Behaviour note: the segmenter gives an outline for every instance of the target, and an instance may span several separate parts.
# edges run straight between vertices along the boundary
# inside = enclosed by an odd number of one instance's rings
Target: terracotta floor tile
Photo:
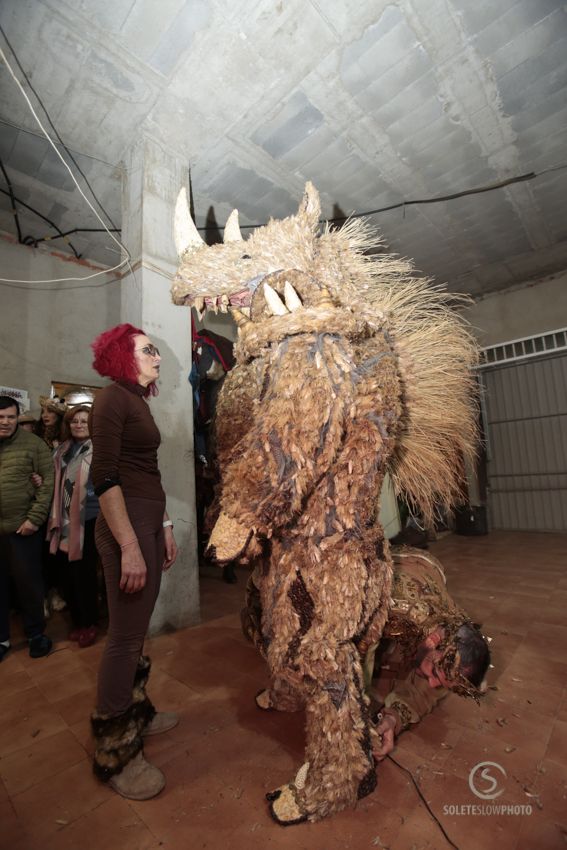
[[[62,771],[51,778],[49,782],[39,784],[13,797],[12,801],[17,814],[25,826],[25,830],[36,845],[61,830],[61,824],[57,821],[65,821],[71,823],[96,808],[102,803],[110,799],[115,794],[96,780],[86,762],[82,761]],[[112,831],[112,825],[109,821],[109,835]]]
[[[442,775],[425,772],[421,774],[420,785],[425,798],[453,841],[463,850],[473,850],[478,847],[489,848],[495,847],[514,848],[523,823],[529,816],[529,804],[534,802],[524,796],[524,792],[510,774],[505,778],[493,768],[488,768],[492,777],[498,782],[497,789],[503,791],[496,800],[483,800],[474,794],[469,784],[469,776],[461,777],[448,772]],[[493,804],[518,807],[515,814],[502,814],[494,813]],[[492,789],[492,784],[478,780],[476,787],[481,791]]]
[[[270,819],[264,794],[293,777],[304,757],[304,714],[261,713],[254,704],[254,694],[268,682],[265,663],[241,635],[239,617],[248,570],[238,569],[238,585],[225,585],[216,567],[205,569],[201,580],[203,624],[147,640],[145,649],[154,663],[148,691],[159,708],[179,711],[180,724],[168,733],[145,740],[146,757],[164,770],[168,786],[157,799],[140,804],[123,800],[93,778],[90,765],[93,745],[88,718],[94,702],[95,680],[105,638],[84,651],[67,641],[67,617],[54,614],[48,628],[56,639],[55,652],[46,659],[30,660],[19,622],[14,623],[14,650],[0,666],[0,717],[11,719],[0,727],[0,795],[0,846],[7,836],[10,850],[115,850],[184,850],[221,850],[360,850],[375,847],[393,850],[443,850],[448,845],[424,807],[408,775],[388,759],[378,767],[378,790],[351,810],[319,823],[284,830]],[[491,634],[494,665],[488,679],[494,687],[479,706],[451,695],[413,731],[402,736],[393,756],[411,770],[447,831],[462,850],[551,850],[562,846],[567,809],[567,783],[564,755],[567,665],[564,649],[567,630],[560,617],[567,599],[566,535],[495,533],[483,538],[445,537],[430,549],[445,564],[450,591],[469,613],[483,623],[485,633]],[[512,804],[531,802],[536,807],[531,818],[444,816],[443,805],[477,801],[468,784],[469,771],[481,758],[501,764],[507,773],[502,798]],[[48,768],[54,772],[32,788],[22,785],[30,774],[42,777]],[[26,788],[10,798],[7,790]]]
[[[10,694],[2,694],[0,701],[0,727],[17,723],[31,706],[42,707],[49,709],[49,704],[40,690],[32,684],[30,688],[15,691]]]
[[[546,817],[540,817],[538,812],[535,816],[530,817],[522,827],[516,846],[516,850],[548,850],[563,850],[567,845],[567,816],[561,824],[555,820],[551,821]]]
[[[75,644],[73,646],[80,662],[85,667],[96,674],[100,665],[100,661],[104,650],[105,641],[105,636],[102,636],[97,639],[97,643],[90,647],[82,649]]]
[[[48,679],[44,679],[37,685],[50,703],[56,703],[69,697],[76,696],[86,691],[92,692],[96,684],[96,677],[95,673],[87,668],[82,667],[80,668],[75,668]]]
[[[23,711],[21,719],[12,721],[9,725],[1,724],[0,729],[0,759],[12,753],[24,749],[36,742],[66,729],[66,724],[58,713],[51,710],[46,704],[39,703]]]
[[[47,682],[61,675],[70,673],[70,671],[75,670],[80,671],[84,669],[78,653],[75,649],[76,645],[73,644],[68,647],[62,648],[56,648],[46,657],[38,659],[33,659],[23,660],[24,667],[37,685]]]
[[[542,807],[541,811],[550,819],[558,820],[565,825],[567,808],[567,774],[563,765],[546,757],[532,773],[525,785],[526,791],[536,795],[536,798],[528,798],[533,802],[537,798],[540,802]]]
[[[17,815],[10,800],[0,800],[0,847],[6,850],[12,850],[15,846],[20,850],[32,850],[31,845],[25,846],[28,840],[22,823]]]
[[[114,793],[111,798],[100,804],[93,810],[66,825],[58,825],[57,831],[47,841],[44,845],[45,850],[83,850],[152,850],[157,850],[160,844],[133,810],[127,801]],[[187,846],[191,835],[186,835],[183,846]]]
[[[81,720],[71,726],[70,727],[70,731],[79,744],[82,746],[89,759],[91,759],[94,753],[94,742],[92,736],[90,720],[91,709],[88,714],[84,716]]]
[[[197,692],[175,678],[161,670],[153,668],[147,690],[150,698],[154,704],[157,710],[178,712],[184,710],[190,700],[196,696]]]
[[[0,670],[0,692],[2,695],[2,701],[13,694],[17,694],[34,687],[34,683],[27,672],[22,669],[15,669],[12,671],[4,671],[2,668],[6,661],[4,661]]]
[[[558,721],[556,720],[553,724],[546,757],[565,767],[567,776],[567,722]]]
[[[556,719],[567,723],[567,688],[565,688],[563,694],[558,710]]]
[[[388,758],[380,763],[377,773],[378,782],[377,787],[370,799],[376,799],[383,808],[395,812],[402,818],[406,818],[419,803],[419,798],[410,778],[402,768],[405,767],[413,772],[417,766],[425,761],[418,756],[398,748],[393,755],[401,767]]]
[[[29,747],[5,757],[0,760],[0,775],[10,795],[14,796],[41,782],[48,780],[53,776],[65,769],[85,759],[85,753],[70,731],[66,730],[34,743]]]
[[[60,700],[53,701],[52,706],[62,717],[69,726],[76,724],[89,717],[94,708],[96,700],[96,688],[93,684],[91,687],[72,694]]]

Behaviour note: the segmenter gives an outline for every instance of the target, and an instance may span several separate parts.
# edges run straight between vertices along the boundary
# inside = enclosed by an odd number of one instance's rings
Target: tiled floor
[[[173,732],[147,740],[146,755],[167,774],[167,788],[157,799],[142,803],[128,802],[94,780],[90,768],[89,717],[102,641],[84,651],[66,641],[62,614],[50,624],[56,649],[48,659],[30,660],[23,645],[16,646],[0,666],[0,849],[5,850],[190,850],[232,848],[247,850],[323,850],[389,848],[393,850],[442,850],[451,846],[422,803],[408,774],[390,760],[380,766],[378,790],[357,807],[326,821],[283,829],[270,821],[263,794],[291,778],[302,761],[303,716],[264,714],[255,709],[254,694],[266,681],[263,663],[240,634],[238,614],[246,576],[241,570],[238,585],[225,585],[212,567],[201,578],[203,625],[147,641],[154,666],[149,691],[159,708],[177,710],[182,720]],[[492,687],[481,707],[452,695],[413,732],[404,734],[393,756],[411,772],[453,844],[462,850],[566,850],[567,834],[567,535],[494,533],[484,538],[447,537],[432,546],[432,551],[444,562],[453,594],[493,639]],[[506,778],[491,768],[503,791],[493,803],[532,807],[532,814],[457,814],[459,808],[483,804],[468,787],[471,768],[483,761],[494,762],[506,771]]]

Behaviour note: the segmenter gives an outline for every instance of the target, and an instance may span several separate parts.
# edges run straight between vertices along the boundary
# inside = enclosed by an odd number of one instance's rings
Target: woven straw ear
[[[304,195],[299,207],[298,214],[305,216],[308,220],[311,227],[314,228],[318,226],[321,210],[319,194],[314,185],[309,180],[305,186]]]

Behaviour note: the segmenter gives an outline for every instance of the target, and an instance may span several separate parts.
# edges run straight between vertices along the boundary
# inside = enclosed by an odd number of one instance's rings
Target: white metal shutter
[[[510,362],[496,367],[486,365],[482,372],[485,396],[488,466],[488,504],[490,527],[496,529],[567,531],[567,354],[559,353],[535,357],[531,359]]]

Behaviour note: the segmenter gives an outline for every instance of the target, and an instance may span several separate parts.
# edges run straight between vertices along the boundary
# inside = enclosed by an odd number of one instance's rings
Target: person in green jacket
[[[10,648],[9,630],[10,608],[10,577],[16,589],[26,637],[29,643],[29,655],[34,658],[43,657],[51,651],[52,640],[45,633],[41,550],[42,542],[40,528],[46,520],[52,499],[54,482],[54,468],[51,452],[40,438],[18,427],[19,403],[9,396],[0,395],[0,662]],[[41,486],[35,487],[31,477],[33,473],[38,473],[42,480]]]

